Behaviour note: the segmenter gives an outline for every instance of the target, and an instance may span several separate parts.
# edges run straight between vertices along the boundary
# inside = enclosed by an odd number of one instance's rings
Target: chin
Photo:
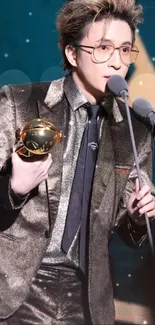
[[[96,89],[95,94],[94,93],[96,100],[97,98],[97,101],[103,100],[102,99],[105,93],[105,90],[101,89]]]
[[[106,89],[106,85],[107,84],[103,85],[102,89],[101,86],[98,90],[98,92],[101,92],[99,93],[104,94]]]

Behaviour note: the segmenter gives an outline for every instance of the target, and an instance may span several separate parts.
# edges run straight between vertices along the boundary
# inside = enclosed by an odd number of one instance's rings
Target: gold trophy
[[[26,157],[31,158],[29,157],[34,157],[34,155],[44,155],[48,153],[56,142],[60,144],[62,137],[62,133],[56,129],[56,128],[52,123],[47,120],[43,118],[36,118],[26,123],[22,130],[17,129],[16,134],[17,141],[16,147],[16,151],[22,158]]]

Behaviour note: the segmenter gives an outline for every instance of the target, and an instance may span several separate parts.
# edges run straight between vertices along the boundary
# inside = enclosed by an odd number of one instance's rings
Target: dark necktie
[[[81,270],[85,273],[86,269],[86,244],[88,216],[90,206],[90,202],[94,172],[97,157],[98,147],[97,117],[99,113],[99,105],[95,105],[87,104],[86,106],[89,120],[85,129],[80,149],[73,183],[71,193],[70,199],[65,228],[62,240],[62,247],[63,251],[67,254],[73,242],[76,235],[79,234],[79,261]]]

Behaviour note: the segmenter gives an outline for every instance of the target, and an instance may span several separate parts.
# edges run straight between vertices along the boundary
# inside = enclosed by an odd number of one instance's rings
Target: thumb
[[[12,158],[12,162],[17,162],[21,160],[21,159],[18,154],[14,149],[11,156]]]
[[[136,177],[135,186],[135,192],[138,193],[140,189],[139,179],[137,178]]]

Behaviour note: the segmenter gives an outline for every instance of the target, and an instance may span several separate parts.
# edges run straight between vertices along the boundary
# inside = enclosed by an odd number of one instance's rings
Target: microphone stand
[[[126,90],[122,90],[120,93],[121,97],[125,100],[125,104],[128,121],[130,133],[132,145],[134,155],[135,163],[137,171],[139,181],[140,189],[142,188],[142,182],[139,165],[137,152],[136,148],[134,135],[131,118],[128,102],[128,93]],[[149,241],[152,254],[153,256],[154,254],[154,248],[153,241],[150,224],[148,215],[145,212],[145,218],[147,230],[148,236]]]

